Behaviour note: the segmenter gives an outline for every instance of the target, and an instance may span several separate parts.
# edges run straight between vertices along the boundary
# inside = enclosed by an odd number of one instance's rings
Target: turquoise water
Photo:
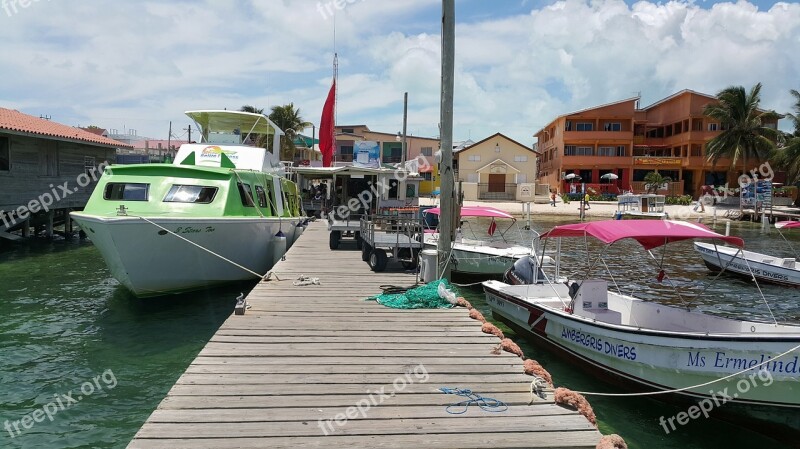
[[[164,299],[138,300],[128,294],[110,276],[97,250],[88,242],[39,240],[0,254],[0,426],[8,422],[15,436],[0,428],[0,448],[71,448],[124,447],[208,340],[232,311],[237,294],[252,285],[243,285]],[[710,449],[756,447],[785,448],[770,439],[738,427],[714,420],[697,419],[667,436],[658,424],[658,417],[674,415],[685,408],[649,399],[589,398],[598,415],[602,432],[623,434],[631,448],[687,448]],[[757,300],[752,285],[738,279],[723,279],[696,300],[708,312],[764,317],[769,315]],[[516,337],[526,354],[541,361],[560,385],[579,390],[611,391],[615,390]],[[690,247],[683,245],[671,256],[672,276],[680,283],[711,278]],[[778,319],[800,322],[800,291],[763,286]],[[759,225],[737,222],[731,232],[745,237],[751,250],[787,251],[787,246],[774,231],[764,234]],[[620,279],[637,277],[630,267],[643,265],[634,246],[622,246],[611,256],[611,267]],[[466,295],[487,317],[491,315],[477,290]],[[51,410],[58,398],[66,406],[52,414],[52,421],[35,410]],[[661,290],[650,286],[637,290],[642,296],[662,296]],[[565,248],[574,262],[577,267],[581,260],[576,249]],[[541,230],[559,221],[539,222],[535,227]],[[66,407],[68,395],[81,400]],[[678,298],[667,296],[665,302],[679,302]],[[792,235],[792,241],[800,249],[800,241]],[[92,392],[83,398],[81,387]],[[645,270],[644,276],[654,277],[653,271]],[[14,431],[14,420],[21,432]],[[485,229],[484,222],[475,227]],[[651,280],[636,285],[648,285]]]
[[[0,377],[0,426],[8,423],[12,430],[0,429],[0,448],[71,448],[124,447],[181,374],[230,313],[235,303],[236,289],[217,290],[176,297],[161,301],[143,301],[132,297],[111,278],[98,252],[89,242],[39,241],[10,252],[0,253]],[[53,402],[49,409],[54,420],[40,414],[28,417],[29,430],[23,427],[22,418]],[[81,387],[92,394],[83,396]],[[30,421],[37,416],[41,422]],[[13,421],[19,421],[15,430]]]

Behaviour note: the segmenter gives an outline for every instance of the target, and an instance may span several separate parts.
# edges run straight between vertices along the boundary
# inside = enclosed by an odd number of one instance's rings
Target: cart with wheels
[[[362,243],[362,259],[368,263],[372,271],[380,272],[385,270],[390,258],[401,263],[405,269],[412,269],[417,267],[417,256],[423,245],[422,237],[423,233],[422,222],[420,218],[410,218],[393,215],[363,216],[360,222],[360,232]]]

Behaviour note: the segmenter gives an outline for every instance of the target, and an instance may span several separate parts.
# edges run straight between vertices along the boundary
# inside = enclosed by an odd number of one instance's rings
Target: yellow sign
[[[681,165],[682,159],[678,157],[634,157],[634,165]]]

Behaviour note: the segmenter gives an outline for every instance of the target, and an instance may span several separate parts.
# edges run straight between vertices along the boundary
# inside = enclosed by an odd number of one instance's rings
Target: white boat
[[[453,273],[485,278],[500,277],[520,258],[533,254],[532,247],[523,246],[508,241],[509,234],[516,233],[515,237],[519,240],[522,233],[516,225],[516,218],[506,212],[491,207],[473,206],[461,207],[460,214],[461,218],[480,217],[492,219],[485,239],[469,238],[463,237],[463,229],[459,228],[456,238],[453,244],[451,259]],[[426,249],[434,249],[438,248],[439,233],[430,230],[424,234],[424,244]],[[424,214],[439,215],[440,211],[438,207],[424,210]],[[508,225],[503,225],[502,229],[498,229],[496,220],[508,221]]]
[[[721,270],[771,283],[792,286],[800,286],[800,265],[795,257],[780,257],[749,251],[734,247],[722,246],[701,242],[694,242],[694,248],[700,254],[708,268],[714,271]],[[775,225],[779,230],[800,227],[800,222],[794,221],[777,222]]]
[[[100,251],[114,277],[138,297],[147,297],[199,289],[227,282],[256,279],[266,273],[303,231],[305,222],[296,185],[283,177],[283,166],[272,153],[264,149],[242,144],[256,141],[259,134],[273,136],[273,148],[277,148],[282,131],[264,115],[230,111],[191,111],[186,114],[195,121],[201,131],[202,143],[181,145],[173,164],[112,165],[106,168],[83,212],[71,212],[72,217]]]
[[[645,301],[608,288],[608,281],[591,277],[591,270],[582,281],[555,282],[540,268],[541,260],[531,257],[517,261],[512,278],[523,284],[488,281],[484,283],[486,299],[494,317],[545,346],[603,376],[635,390],[671,392],[693,400],[719,401],[721,392],[726,392],[725,406],[715,411],[752,424],[758,422],[762,430],[772,427],[800,432],[800,326],[723,318],[692,310]],[[563,237],[594,238],[608,245],[623,239],[635,239],[647,250],[680,240],[704,238],[727,242],[741,248],[744,242],[739,238],[719,235],[700,224],[666,220],[653,220],[633,222],[610,220],[558,226],[541,236],[544,240]],[[603,266],[601,254],[592,266]]]
[[[615,219],[667,219],[668,215],[665,210],[665,203],[666,199],[665,195],[651,194],[636,194],[627,193],[618,196],[618,209],[615,215]]]

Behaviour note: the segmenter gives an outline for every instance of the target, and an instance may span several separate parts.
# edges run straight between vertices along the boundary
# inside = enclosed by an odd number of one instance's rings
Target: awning
[[[739,247],[744,247],[744,241],[740,237],[726,236],[713,232],[703,224],[669,220],[607,220],[558,226],[541,235],[541,238],[552,237],[583,237],[589,235],[607,244],[611,244],[619,240],[630,238],[637,241],[647,250],[655,248],[671,242],[693,239],[718,239]]]
[[[469,206],[462,206],[460,212],[460,217],[484,217],[501,218],[514,219],[514,217],[506,212],[491,207]],[[429,213],[439,215],[440,213],[440,208],[431,208],[423,211],[423,213]]]

